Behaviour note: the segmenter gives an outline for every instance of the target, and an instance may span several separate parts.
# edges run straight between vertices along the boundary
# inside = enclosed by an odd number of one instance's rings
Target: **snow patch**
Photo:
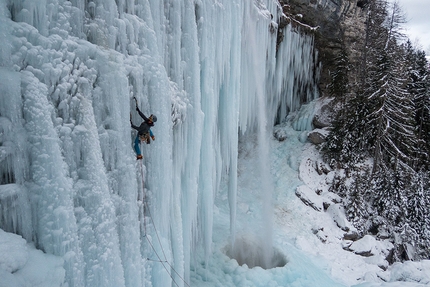
[[[0,229],[0,268],[10,273],[13,273],[20,269],[25,265],[28,260],[28,252],[25,240],[21,237],[17,235],[11,233],[7,233]]]
[[[36,249],[25,241],[22,237],[14,234],[5,232],[0,228],[0,286],[9,287],[21,286],[44,287],[55,287],[64,286],[65,276],[65,270],[63,267],[64,261],[62,258],[48,254]]]

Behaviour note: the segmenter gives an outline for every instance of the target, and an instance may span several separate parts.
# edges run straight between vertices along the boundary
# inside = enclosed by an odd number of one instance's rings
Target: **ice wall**
[[[213,207],[221,182],[226,179],[229,189],[231,235],[234,239],[237,181],[237,159],[239,135],[258,133],[263,161],[265,151],[263,139],[271,135],[271,128],[276,118],[284,118],[288,112],[317,96],[314,71],[315,61],[312,37],[302,35],[288,26],[283,31],[284,39],[277,49],[277,21],[281,15],[278,4],[272,0],[175,1],[171,0],[97,0],[93,1],[75,0],[0,0],[0,35],[2,40],[0,56],[0,131],[1,229],[20,234],[43,251],[64,257],[68,286],[182,286],[189,282],[192,258],[202,253],[207,264],[211,254]],[[133,96],[144,113],[157,115],[158,119],[153,131],[157,139],[148,146],[143,146],[145,175],[144,190],[139,166],[135,161],[132,143],[135,135],[129,127],[130,113],[135,125],[140,119],[136,112]],[[143,210],[142,195],[148,199],[149,212]],[[156,263],[158,255],[169,265]]]

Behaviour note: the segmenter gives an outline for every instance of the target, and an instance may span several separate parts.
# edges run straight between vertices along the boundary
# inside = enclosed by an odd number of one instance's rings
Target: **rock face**
[[[340,54],[341,49],[346,49],[351,65],[354,69],[358,69],[360,60],[359,57],[359,50],[364,46],[365,30],[365,11],[360,3],[364,1],[350,0],[280,0],[281,5],[290,5],[289,10],[293,16],[299,14],[303,15],[300,21],[305,24],[318,28],[315,33],[315,44],[319,53],[318,57],[322,64],[320,87],[322,97],[327,94],[326,90],[330,80],[330,71],[334,71],[335,57]],[[350,74],[352,78],[357,72],[353,70]]]

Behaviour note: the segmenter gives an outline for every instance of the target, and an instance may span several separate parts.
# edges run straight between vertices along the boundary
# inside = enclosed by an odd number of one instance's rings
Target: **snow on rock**
[[[377,255],[383,255],[388,256],[393,247],[392,243],[388,241],[381,241],[370,235],[365,235],[364,237],[352,243],[348,248],[350,250],[355,253],[359,255],[365,256],[367,257]]]
[[[332,192],[328,191],[329,185],[334,175],[329,166],[321,160],[315,149],[310,145],[304,152],[304,154],[298,169],[300,180],[305,184],[296,189],[296,195],[306,204],[319,211],[327,208],[334,203],[339,203],[343,200]]]
[[[342,202],[342,198],[338,195],[332,192],[327,191],[320,194],[329,201],[333,203],[340,203]]]
[[[424,261],[417,262],[407,261],[403,263],[396,262],[391,266],[388,267],[387,271],[383,272],[370,272],[366,273],[363,279],[368,282],[362,284],[354,285],[354,287],[407,287],[430,286],[430,260],[422,260]]]
[[[299,169],[299,177],[302,182],[317,193],[319,194],[324,193],[328,191],[329,183],[331,182],[334,175],[329,166],[321,160],[320,156],[317,151],[313,148],[313,145],[309,144],[304,151],[300,164]]]
[[[348,248],[355,253],[364,256],[371,256],[375,254],[375,246],[377,241],[376,240],[373,236],[367,235],[363,237],[363,238],[352,243]]]
[[[430,285],[430,260],[422,260],[424,261],[417,262],[407,261],[403,263],[395,263],[390,267],[391,275],[390,282],[396,281],[411,282],[419,283],[427,285]]]
[[[333,98],[320,98],[320,99],[316,101],[315,110],[315,115],[313,119],[312,123],[314,127],[319,129],[324,128],[330,126],[332,121],[333,121],[332,114],[333,116],[333,110],[331,102],[332,102]]]
[[[275,127],[277,128],[274,128],[274,130],[273,134],[276,139],[281,142],[282,141],[286,140],[287,138],[287,134],[285,130],[279,127]]]
[[[334,204],[329,206],[327,210],[327,213],[329,213],[338,227],[345,231],[348,231],[355,228],[348,221],[346,218],[344,209],[343,205],[338,203],[339,204]]]
[[[306,185],[302,185],[302,186],[297,187],[295,194],[307,205],[318,211],[322,211],[323,209],[323,201],[321,197],[319,196],[312,190],[307,186]]]
[[[309,158],[304,158],[301,162],[299,168],[299,177],[303,182],[306,185],[310,188],[315,190],[318,187],[319,183],[323,178],[319,174],[315,167],[315,161],[308,157]]]

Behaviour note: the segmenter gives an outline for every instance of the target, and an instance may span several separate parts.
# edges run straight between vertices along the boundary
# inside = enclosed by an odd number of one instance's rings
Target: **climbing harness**
[[[139,136],[140,141],[143,142],[147,143],[148,145],[150,142],[150,137],[149,133],[145,133],[145,134]]]

